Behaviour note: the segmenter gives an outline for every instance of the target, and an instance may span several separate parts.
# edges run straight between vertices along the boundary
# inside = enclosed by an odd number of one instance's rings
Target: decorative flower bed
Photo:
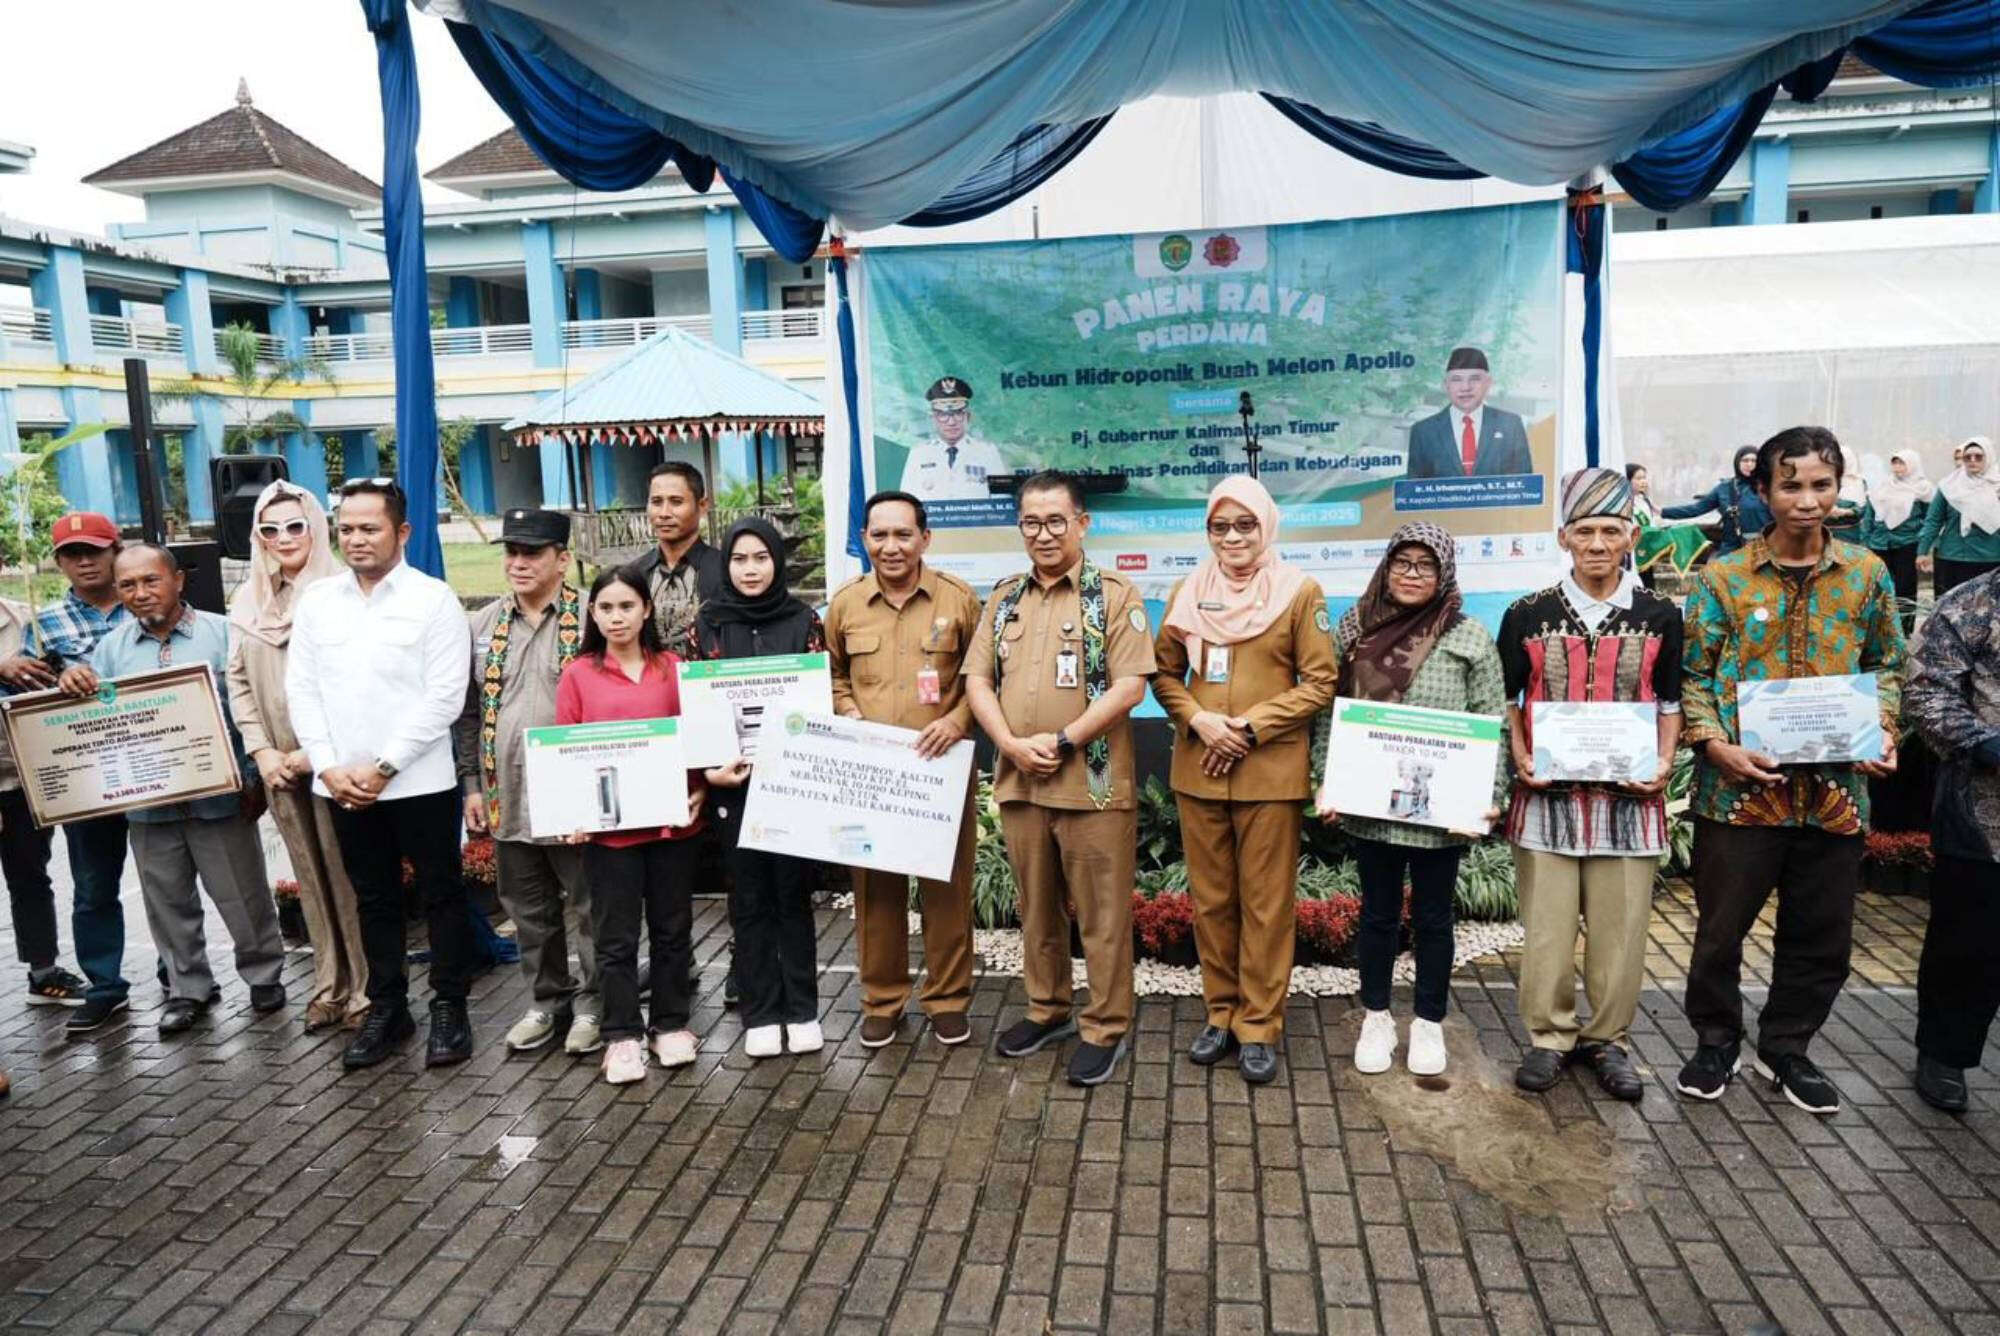
[[[1870,831],[1864,841],[1863,882],[1866,889],[1882,894],[1928,896],[1934,857],[1929,834],[1923,831]]]

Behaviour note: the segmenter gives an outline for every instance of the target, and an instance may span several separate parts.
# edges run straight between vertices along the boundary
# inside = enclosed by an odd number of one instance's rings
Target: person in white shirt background
[[[342,1057],[347,1068],[372,1067],[415,1032],[408,1004],[402,863],[408,859],[428,921],[432,995],[426,1065],[443,1065],[469,1059],[474,1044],[467,1006],[474,941],[462,876],[458,787],[450,731],[464,704],[470,669],[470,634],[463,610],[448,585],[408,566],[402,558],[409,531],[404,492],[390,479],[357,479],[340,488],[335,527],[348,572],[316,582],[299,599],[286,682],[296,734],[312,765],[315,793],[334,802],[334,832],[358,898],[371,1013]]]
[[[934,433],[912,450],[905,463],[900,486],[925,501],[986,499],[990,494],[987,476],[1006,472],[1006,466],[993,445],[970,434],[972,387],[960,377],[943,376],[925,391]]]

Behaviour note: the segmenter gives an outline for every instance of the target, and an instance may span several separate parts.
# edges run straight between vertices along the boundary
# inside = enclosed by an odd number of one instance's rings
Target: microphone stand
[[[1239,413],[1241,417],[1245,451],[1247,456],[1249,476],[1255,480],[1259,475],[1259,457],[1262,448],[1259,442],[1258,433],[1252,422],[1254,411],[1250,392],[1246,390],[1239,393]]]

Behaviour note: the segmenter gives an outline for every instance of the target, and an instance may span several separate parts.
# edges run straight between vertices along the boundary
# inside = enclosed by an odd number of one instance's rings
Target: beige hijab
[[[301,507],[308,525],[309,554],[304,565],[294,577],[286,578],[275,555],[253,536],[254,552],[250,578],[231,601],[230,620],[238,629],[276,647],[287,645],[299,596],[312,582],[340,571],[340,565],[333,554],[325,509],[313,494],[289,482],[280,480],[269,484],[258,497],[252,516],[253,527],[262,521],[265,510],[280,501],[291,500]]]
[[[1199,669],[1196,644],[1232,645],[1256,638],[1287,613],[1306,577],[1301,570],[1279,560],[1276,547],[1280,510],[1262,483],[1243,475],[1232,475],[1215,485],[1207,501],[1204,524],[1224,501],[1235,501],[1257,519],[1263,546],[1249,572],[1239,579],[1227,573],[1213,554],[1203,558],[1195,571],[1182,585],[1164,619],[1164,626],[1182,634]]]

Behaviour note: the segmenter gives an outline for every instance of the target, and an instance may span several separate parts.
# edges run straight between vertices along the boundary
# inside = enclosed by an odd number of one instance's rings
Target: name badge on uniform
[[[939,674],[935,667],[927,663],[918,670],[916,676],[916,690],[919,703],[930,705],[936,705],[941,701],[940,680]]]
[[[1056,654],[1055,663],[1054,685],[1059,688],[1076,688],[1079,683],[1079,655],[1075,650],[1065,649]]]
[[[1230,647],[1226,645],[1210,645],[1205,648],[1204,680],[1211,684],[1225,684],[1229,682],[1230,660]]]

